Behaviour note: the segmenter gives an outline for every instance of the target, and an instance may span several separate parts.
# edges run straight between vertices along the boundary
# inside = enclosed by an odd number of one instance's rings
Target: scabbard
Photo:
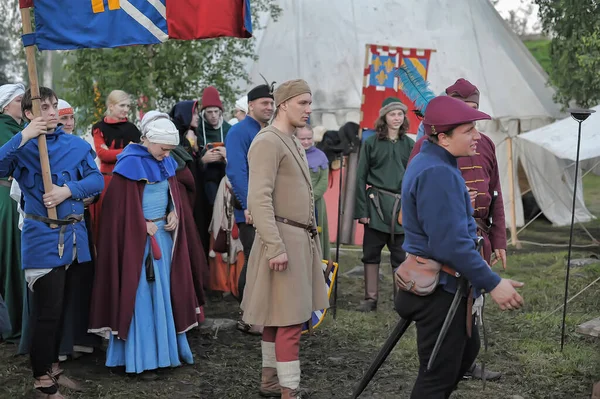
[[[427,371],[430,371],[433,367],[436,358],[447,333],[462,299],[462,294],[465,283],[464,277],[459,277],[458,283],[456,291],[452,302],[445,319],[428,362]]]
[[[372,201],[373,202],[379,217],[383,221],[385,221],[384,217],[379,200],[379,197],[373,194],[370,194],[369,197]]]
[[[404,334],[412,322],[413,321],[401,318],[381,349],[365,374],[357,386],[353,394],[353,399],[358,398],[370,382],[378,370],[384,362],[400,339]]]

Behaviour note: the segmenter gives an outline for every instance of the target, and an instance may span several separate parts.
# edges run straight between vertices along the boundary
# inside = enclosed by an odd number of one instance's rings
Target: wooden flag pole
[[[41,104],[36,63],[35,48],[33,45],[25,46],[26,59],[32,99],[32,110],[34,117],[41,117]],[[37,137],[42,176],[45,194],[51,192],[53,188],[47,145],[46,136],[42,135]],[[33,33],[33,28],[31,20],[31,7],[23,7],[20,9],[22,20],[23,34],[25,35]],[[48,209],[48,217],[51,219],[57,219],[57,212],[55,207]],[[54,228],[58,226],[50,225]]]

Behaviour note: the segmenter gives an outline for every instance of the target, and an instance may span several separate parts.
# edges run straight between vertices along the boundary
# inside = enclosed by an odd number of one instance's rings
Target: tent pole
[[[509,136],[507,140],[508,150],[508,167],[510,195],[511,201],[511,224],[510,228],[511,232],[511,243],[518,249],[522,248],[520,243],[519,243],[517,235],[516,216],[515,184],[513,161],[513,144],[512,137]]]

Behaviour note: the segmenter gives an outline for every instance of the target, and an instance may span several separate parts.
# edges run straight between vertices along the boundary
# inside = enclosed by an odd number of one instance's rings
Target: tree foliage
[[[10,82],[9,76],[7,72],[9,70],[11,61],[10,54],[9,49],[10,51],[10,45],[6,37],[0,37],[0,85],[2,85]]]
[[[25,62],[24,52],[20,41],[21,23],[18,0],[2,0],[0,3],[0,38],[0,84],[17,81],[21,81],[21,72],[24,70]]]
[[[549,54],[551,61],[549,70],[550,82],[557,90],[555,100],[564,106],[568,106],[573,100],[578,106],[589,107],[597,105],[600,101],[600,0],[575,1],[571,0],[534,0],[539,7],[539,14],[544,31],[552,37]]]
[[[86,49],[66,52],[65,67],[68,71],[62,84],[63,90],[58,94],[78,108],[78,122],[80,126],[86,126],[96,121],[99,114],[99,107],[103,107],[107,94],[114,89],[121,89],[131,94],[136,98],[146,97],[149,101],[145,104],[132,104],[135,108],[140,105],[143,110],[154,106],[166,112],[176,101],[199,98],[204,87],[211,85],[217,87],[224,101],[230,105],[238,94],[235,84],[248,79],[244,68],[244,63],[255,58],[254,51],[254,39],[248,40],[229,38],[219,38],[199,41],[182,41],[170,40],[165,43],[157,45],[135,46],[112,49]],[[270,13],[275,19],[281,11],[274,0],[254,0],[252,3],[254,32],[258,30],[259,14]]]

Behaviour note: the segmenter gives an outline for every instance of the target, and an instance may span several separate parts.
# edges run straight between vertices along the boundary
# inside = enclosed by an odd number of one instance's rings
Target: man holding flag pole
[[[63,376],[58,364],[59,347],[64,310],[64,299],[67,270],[69,266],[90,261],[91,257],[83,214],[84,208],[83,199],[99,194],[104,185],[102,177],[94,161],[95,155],[89,144],[78,137],[66,134],[58,124],[57,97],[51,89],[40,87],[38,99],[41,103],[41,117],[35,117],[32,111],[32,90],[28,90],[23,97],[22,106],[24,116],[32,122],[0,148],[0,177],[12,176],[20,182],[25,202],[22,241],[22,263],[28,287],[33,291],[31,326],[31,337],[30,356],[38,398],[61,398],[58,388],[59,383],[73,389],[78,388],[75,383]],[[42,135],[47,136],[47,158],[54,172],[52,176],[52,189],[44,194],[42,187],[42,168],[39,162],[41,148],[31,141]],[[55,208],[58,217],[46,216],[46,209]]]

